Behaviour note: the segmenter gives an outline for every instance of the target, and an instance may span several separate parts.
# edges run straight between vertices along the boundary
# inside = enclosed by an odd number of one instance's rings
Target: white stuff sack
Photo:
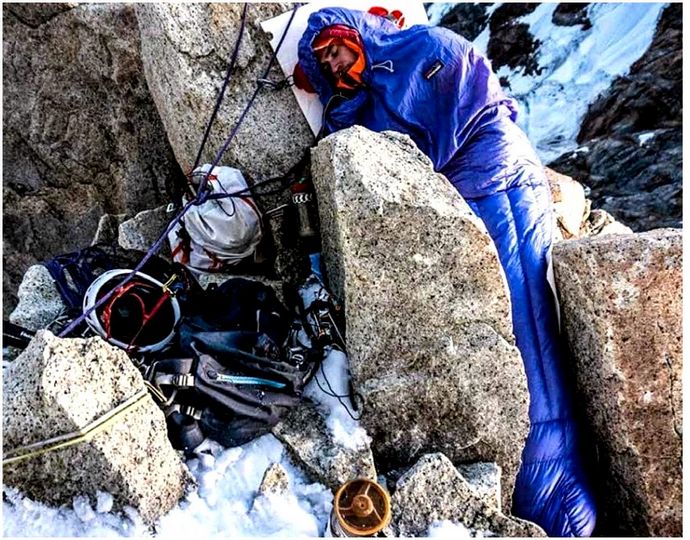
[[[174,261],[181,263],[195,270],[208,271],[221,271],[225,266],[234,264],[253,254],[262,236],[261,215],[250,195],[245,191],[243,196],[209,200],[201,205],[192,205],[168,236]],[[214,168],[207,182],[212,194],[233,193],[247,188],[247,183],[240,171],[234,168],[222,166]],[[198,178],[210,169],[210,164],[206,164],[194,170],[193,177]],[[189,201],[185,196],[184,203]]]

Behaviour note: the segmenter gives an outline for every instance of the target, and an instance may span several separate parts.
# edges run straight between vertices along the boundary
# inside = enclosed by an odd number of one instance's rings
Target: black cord
[[[364,402],[362,395],[357,393],[352,393],[340,395],[334,391],[325,373],[322,360],[320,366],[320,370],[324,380],[329,390],[323,388],[318,378],[318,375],[315,375],[314,378],[320,390],[330,397],[335,397],[353,420],[358,421],[361,419],[361,413],[359,416],[355,416],[350,412],[350,408],[348,406],[343,400],[343,398],[349,398],[352,403],[353,408],[357,411],[358,407],[354,403],[353,397],[358,397]]]

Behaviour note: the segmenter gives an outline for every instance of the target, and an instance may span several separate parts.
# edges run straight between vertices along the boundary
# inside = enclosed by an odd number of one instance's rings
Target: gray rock
[[[150,210],[146,210],[137,214],[132,218],[121,223],[118,230],[118,242],[124,249],[133,249],[145,252],[149,250],[166,228],[175,215],[166,211],[167,205]],[[169,244],[166,238],[157,254],[157,255],[169,258],[170,254]]]
[[[118,242],[118,231],[121,223],[127,219],[126,214],[104,214],[99,221],[96,232],[92,241],[92,245],[102,242],[111,244]]]
[[[142,58],[148,84],[178,161],[185,168],[192,168],[204,131],[213,110],[240,28],[242,3],[185,4],[143,3],[137,5],[137,16],[141,33]],[[269,177],[284,173],[302,157],[305,148],[310,145],[313,137],[290,89],[280,91],[262,90],[220,164],[238,167],[248,178]],[[262,77],[272,53],[267,37],[260,27],[260,22],[290,10],[290,4],[251,4],[248,8],[246,24],[236,66],[202,156],[201,163],[211,163],[255,90],[257,79]],[[275,62],[269,78],[280,80],[285,77]]]
[[[540,527],[533,523],[503,515],[497,508],[487,503],[486,499],[477,495],[471,486],[458,471],[447,457],[440,453],[424,455],[412,468],[399,479],[391,501],[394,524],[400,536],[426,536],[429,528],[434,522],[446,520],[461,524],[469,529],[472,536],[531,537],[545,537],[546,535]]]
[[[312,404],[307,403],[295,408],[277,425],[271,431],[284,444],[290,453],[314,479],[335,491],[344,483],[354,478],[365,477],[376,481],[376,472],[372,454],[370,449],[351,450],[342,446],[335,441],[322,416]]]
[[[56,16],[63,12],[78,6],[78,3],[42,3],[38,4],[24,3],[7,5],[8,12],[30,28],[36,28],[49,21]]]
[[[598,465],[593,475],[599,485],[599,492],[607,495],[601,499],[599,522],[602,534],[614,536],[682,536],[682,230],[663,229],[641,234],[619,235],[565,242],[554,246],[553,257],[555,275],[561,301],[562,319],[572,354],[582,409],[588,420],[598,448]]]
[[[239,31],[243,5],[238,3],[183,4],[137,3],[137,14],[141,32],[143,62],[150,90],[164,123],[167,134],[178,161],[185,170],[191,169],[199,149],[201,138],[216,102]],[[260,92],[220,162],[240,169],[250,185],[262,180],[284,174],[303,157],[304,153],[313,143],[313,135],[289,88],[277,91],[265,88]],[[267,36],[260,26],[260,22],[291,10],[292,4],[269,4],[255,3],[248,6],[246,24],[235,68],[199,163],[212,163],[254,92],[258,79],[262,78],[273,53]],[[308,274],[309,264],[293,226],[287,226],[280,213],[266,220],[266,231],[273,239],[276,248],[274,261],[276,274],[284,281],[296,284]],[[276,209],[290,201],[286,191],[254,199],[262,212]],[[276,61],[267,78],[278,81],[285,78]]]
[[[493,242],[482,223],[444,177],[433,172],[430,162],[414,145],[409,137],[390,132],[378,134],[356,126],[323,139],[312,153],[313,176],[319,199],[324,258],[330,289],[344,302],[349,360],[356,390],[364,396],[365,404],[361,422],[373,440],[374,454],[392,468],[411,463],[426,452],[441,451],[456,461],[495,461],[504,469],[504,505],[508,508],[528,426],[528,392],[521,356],[514,345],[508,291]]]
[[[457,467],[458,471],[468,483],[475,492],[477,496],[483,498],[489,505],[501,510],[501,469],[496,463],[484,462],[467,464],[459,464]]]
[[[265,472],[264,476],[258,489],[258,494],[262,495],[276,494],[280,495],[289,492],[289,480],[287,471],[278,463],[273,463]]]
[[[164,203],[166,189],[180,174],[144,77],[140,56],[140,36],[133,6],[121,3],[65,5],[24,3],[15,5],[3,4],[3,107],[4,279],[4,308],[9,311],[16,299],[15,293],[25,270],[37,262],[90,244],[103,213],[132,213]]]
[[[60,314],[66,307],[52,277],[44,265],[33,265],[26,272],[18,290],[18,304],[9,317],[10,322],[24,327],[30,330],[37,330],[47,328]]]
[[[7,456],[11,450],[81,429],[142,391],[144,397],[137,407],[127,411],[103,431],[76,445],[54,450],[27,460],[3,466],[3,482],[22,491],[31,498],[55,506],[70,503],[76,495],[90,495],[95,501],[100,490],[114,495],[114,507],[121,510],[126,506],[136,507],[144,521],[151,523],[175,506],[193,478],[168,440],[164,415],[146,392],[142,377],[123,351],[111,346],[99,338],[81,339],[60,339],[45,331],[40,331],[25,351],[5,370],[3,380],[3,456]]]

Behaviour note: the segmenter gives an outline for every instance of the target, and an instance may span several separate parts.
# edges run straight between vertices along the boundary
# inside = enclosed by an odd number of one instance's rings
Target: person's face
[[[344,45],[333,43],[323,49],[316,52],[318,61],[322,68],[331,73],[334,77],[339,78],[349,70],[354,64],[357,58],[356,53]]]

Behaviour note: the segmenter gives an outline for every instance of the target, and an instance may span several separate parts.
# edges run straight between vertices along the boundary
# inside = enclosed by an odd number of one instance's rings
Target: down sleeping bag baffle
[[[324,126],[327,133],[358,124],[375,131],[392,130],[408,134],[433,163],[436,169],[449,179],[485,224],[495,244],[509,284],[516,341],[524,362],[530,394],[530,429],[515,487],[513,514],[538,523],[550,536],[589,536],[594,528],[596,513],[578,452],[576,434],[559,348],[556,310],[546,277],[551,246],[552,224],[550,191],[540,162],[524,133],[515,125],[516,103],[505,95],[488,61],[465,39],[447,29],[418,25],[402,31],[384,17],[338,8],[326,8],[312,14],[299,44],[299,65],[326,108]],[[357,31],[362,41],[365,59],[361,86],[343,96],[337,96],[312,51],[312,44],[322,29],[339,23]]]

